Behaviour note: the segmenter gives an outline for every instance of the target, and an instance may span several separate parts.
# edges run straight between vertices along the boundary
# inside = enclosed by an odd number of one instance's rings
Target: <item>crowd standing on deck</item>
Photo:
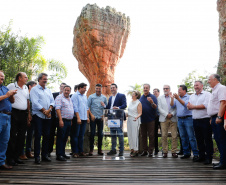
[[[85,94],[87,86],[84,82],[74,86],[74,94],[70,95],[72,88],[65,83],[60,84],[60,92],[56,93],[52,93],[46,86],[48,80],[48,76],[45,72],[38,75],[38,83],[28,80],[26,73],[20,71],[15,78],[15,82],[8,85],[7,87],[3,85],[5,76],[3,71],[0,71],[0,170],[8,170],[18,165],[24,164],[27,158],[34,158],[34,162],[37,164],[44,162],[51,162],[51,153],[53,149],[56,128],[57,128],[56,151],[56,160],[63,161],[70,159],[70,156],[65,154],[65,149],[68,138],[70,135],[72,157],[77,158],[84,156],[92,156],[94,151],[94,138],[97,127],[98,145],[97,155],[103,155],[102,147],[103,131],[103,115],[104,109],[110,109],[111,113],[115,110],[121,110],[124,115],[124,120],[120,120],[119,127],[114,127],[110,128],[112,147],[107,155],[117,155],[117,150],[116,145],[118,136],[119,142],[119,151],[118,156],[124,156],[124,136],[122,126],[126,116],[124,111],[127,107],[126,95],[118,92],[118,86],[113,82],[110,87],[112,95],[108,100],[102,93],[102,84],[96,84],[95,93],[91,95],[87,98]],[[158,142],[158,128],[161,127],[162,143],[162,154],[163,158],[168,158],[168,144],[167,139],[169,130],[171,132],[172,144],[172,157],[177,159],[179,154],[181,159],[190,158],[192,150],[194,162],[201,162],[206,165],[212,164],[213,152],[213,148],[212,133],[220,153],[220,162],[213,164],[213,169],[226,169],[226,87],[220,83],[220,76],[216,74],[209,75],[208,83],[212,89],[212,93],[204,91],[202,81],[195,81],[194,85],[195,93],[188,96],[186,85],[180,85],[177,93],[172,94],[169,85],[164,85],[163,88],[164,95],[159,96],[160,90],[155,88],[152,95],[150,92],[150,84],[143,84],[143,96],[137,91],[133,91],[132,96],[132,101],[128,107],[128,118],[127,125],[129,145],[131,150],[130,157],[135,157],[139,156],[139,143],[141,143],[141,156],[152,157],[155,149],[155,155],[159,153]],[[90,124],[90,150],[88,154],[83,151],[83,142],[87,124]],[[179,133],[181,141],[181,151],[177,154],[177,137]],[[34,156],[31,152],[32,137],[34,134]],[[26,149],[24,150],[25,139],[26,141]]]

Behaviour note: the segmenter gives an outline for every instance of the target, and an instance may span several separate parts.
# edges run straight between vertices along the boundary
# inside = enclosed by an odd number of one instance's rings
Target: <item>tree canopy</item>
[[[5,83],[6,85],[15,81],[15,75],[19,72],[25,72],[30,80],[34,77],[36,77],[38,73],[42,72],[46,70],[50,71],[50,81],[53,80],[52,82],[56,83],[60,83],[63,78],[66,78],[67,74],[67,70],[63,63],[59,61],[53,59],[47,60],[41,53],[42,46],[45,44],[43,36],[40,36],[29,38],[26,36],[21,36],[17,33],[13,33],[11,28],[12,22],[11,20],[8,26],[2,26],[0,29],[0,70],[3,70],[5,75]]]

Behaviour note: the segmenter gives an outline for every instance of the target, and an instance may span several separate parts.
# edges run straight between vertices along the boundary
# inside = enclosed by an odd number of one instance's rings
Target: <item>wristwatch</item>
[[[222,119],[222,117],[218,116],[217,117],[218,119]]]

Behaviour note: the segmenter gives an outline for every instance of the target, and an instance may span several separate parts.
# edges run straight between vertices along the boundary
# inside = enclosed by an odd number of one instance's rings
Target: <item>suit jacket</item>
[[[161,95],[163,96],[158,97],[158,104],[159,118],[159,122],[165,122],[166,120],[166,116],[168,115],[169,111],[168,112],[168,107],[165,97],[165,95]],[[172,122],[177,122],[176,112],[176,108],[170,108],[170,113],[174,115],[173,116],[171,119]]]
[[[124,94],[118,93],[117,93],[113,106],[116,106],[120,108],[118,109],[125,109],[127,107],[126,96]],[[112,95],[109,99],[108,103],[106,107],[106,109],[110,109],[111,107],[112,97]],[[126,117],[124,112],[124,120],[126,120]]]
[[[56,117],[56,115],[55,108],[54,106],[51,113],[51,116],[54,120]],[[51,94],[53,94],[54,101],[56,98],[60,93],[58,92],[56,92]]]

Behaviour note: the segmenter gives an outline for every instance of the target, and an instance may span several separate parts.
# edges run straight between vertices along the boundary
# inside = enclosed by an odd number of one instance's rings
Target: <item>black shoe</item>
[[[212,163],[212,159],[207,159],[209,158],[205,159],[204,163],[202,164],[207,165]]]
[[[182,155],[184,156],[180,157],[182,159],[190,158],[190,155]]]
[[[153,154],[148,154],[148,157],[153,157]]]
[[[111,150],[111,151],[106,154],[108,155],[112,155],[117,154],[116,150]]]
[[[18,164],[25,164],[22,160],[18,159],[14,161]]]
[[[159,150],[155,150],[155,151],[154,155],[158,155]]]
[[[103,155],[104,153],[100,150],[99,152],[98,150],[98,155]]]
[[[226,169],[226,164],[223,164],[219,163],[218,165],[214,166],[213,165],[213,169]]]
[[[73,155],[73,152],[70,152],[70,155]]]
[[[48,153],[47,156],[50,157],[51,157],[51,153]]]
[[[12,158],[11,160],[7,160],[7,164],[10,166],[18,166],[18,162],[17,164]]]
[[[62,156],[66,159],[70,159],[70,156],[67,156],[66,154]]]
[[[183,155],[183,151],[180,151],[176,154],[179,155]]]
[[[201,158],[198,157],[200,156],[194,156],[193,158],[193,162],[200,162]]]
[[[123,151],[120,151],[119,154],[119,156],[123,156]]]
[[[35,158],[35,162],[36,164],[40,164],[41,162],[40,161],[40,157],[36,157],[38,158]]]
[[[142,156],[147,156],[148,154],[148,152],[147,151],[143,151],[141,155]]]
[[[62,156],[58,156],[57,155],[56,160],[61,161],[68,161]]]
[[[212,163],[214,167],[215,166],[216,166],[220,164],[220,162],[216,163]]]
[[[44,157],[43,155],[42,160],[42,161],[49,162],[51,162],[51,158],[50,158],[47,156]]]

